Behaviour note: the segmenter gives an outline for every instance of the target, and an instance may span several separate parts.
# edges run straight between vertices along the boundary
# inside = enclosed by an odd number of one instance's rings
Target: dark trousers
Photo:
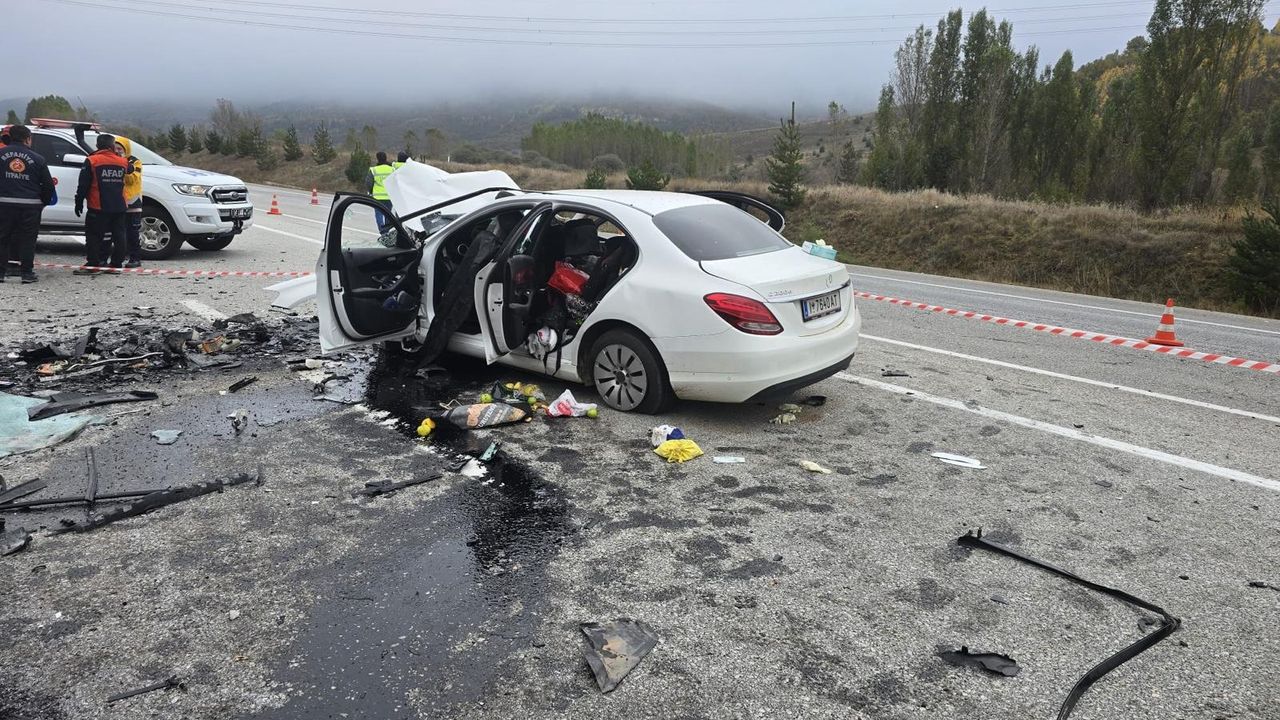
[[[141,212],[126,212],[127,259],[132,262],[141,262],[140,245],[140,229],[142,216]]]
[[[378,227],[379,233],[385,233],[391,225],[389,217],[394,217],[394,211],[390,199],[382,199],[377,201],[383,205],[386,209],[385,213],[381,210],[375,208],[375,220]]]
[[[85,226],[87,251],[87,266],[103,266],[106,259],[110,267],[119,267],[123,265],[127,250],[126,219],[124,212],[108,213],[92,210],[88,210]],[[104,237],[109,233],[111,240],[107,241]]]
[[[34,252],[43,205],[0,205],[0,272],[7,270],[10,262],[18,262],[22,274],[33,273]]]

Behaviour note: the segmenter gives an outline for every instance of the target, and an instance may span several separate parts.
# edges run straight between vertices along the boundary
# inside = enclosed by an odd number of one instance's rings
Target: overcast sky
[[[218,96],[244,103],[278,99],[312,99],[395,104],[539,94],[568,98],[599,94],[701,99],[730,106],[772,108],[793,99],[811,107],[835,98],[854,112],[871,109],[892,62],[893,50],[916,24],[936,25],[938,17],[958,4],[939,0],[595,0],[366,0],[343,4],[333,0],[21,0],[5,8],[5,16],[35,30],[8,34],[4,56],[9,59],[0,92],[5,97],[54,93],[90,100],[110,94],[149,99],[189,99],[209,104]],[[1152,3],[1098,0],[992,0],[988,10],[1013,22],[1017,47],[1037,44],[1046,63],[1071,48],[1078,64],[1115,50],[1143,31]],[[1275,23],[1279,0],[1268,5],[1268,25]]]

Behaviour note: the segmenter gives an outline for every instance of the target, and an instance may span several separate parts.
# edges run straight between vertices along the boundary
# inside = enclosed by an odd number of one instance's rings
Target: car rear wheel
[[[229,246],[234,239],[235,235],[222,235],[218,236],[197,237],[193,236],[186,239],[186,242],[194,248],[203,251],[219,251]]]
[[[606,406],[620,411],[653,414],[663,411],[675,400],[663,366],[656,351],[646,339],[629,330],[612,330],[603,334],[595,343],[591,351],[591,380]]]
[[[144,260],[159,260],[171,258],[178,252],[186,238],[177,228],[168,212],[162,208],[154,205],[148,205],[143,208],[140,229],[140,254]]]

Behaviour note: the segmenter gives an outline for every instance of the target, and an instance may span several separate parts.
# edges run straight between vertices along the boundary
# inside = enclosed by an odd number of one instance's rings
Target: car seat
[[[607,238],[604,242],[605,253],[593,273],[584,286],[581,295],[583,299],[591,303],[597,303],[622,276],[623,272],[633,266],[637,258],[635,246],[630,239],[624,236]]]

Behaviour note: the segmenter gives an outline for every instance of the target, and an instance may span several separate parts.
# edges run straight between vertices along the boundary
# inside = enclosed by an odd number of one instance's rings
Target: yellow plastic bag
[[[684,462],[702,456],[703,452],[694,441],[688,439],[666,440],[656,447],[654,452],[671,462]]]

